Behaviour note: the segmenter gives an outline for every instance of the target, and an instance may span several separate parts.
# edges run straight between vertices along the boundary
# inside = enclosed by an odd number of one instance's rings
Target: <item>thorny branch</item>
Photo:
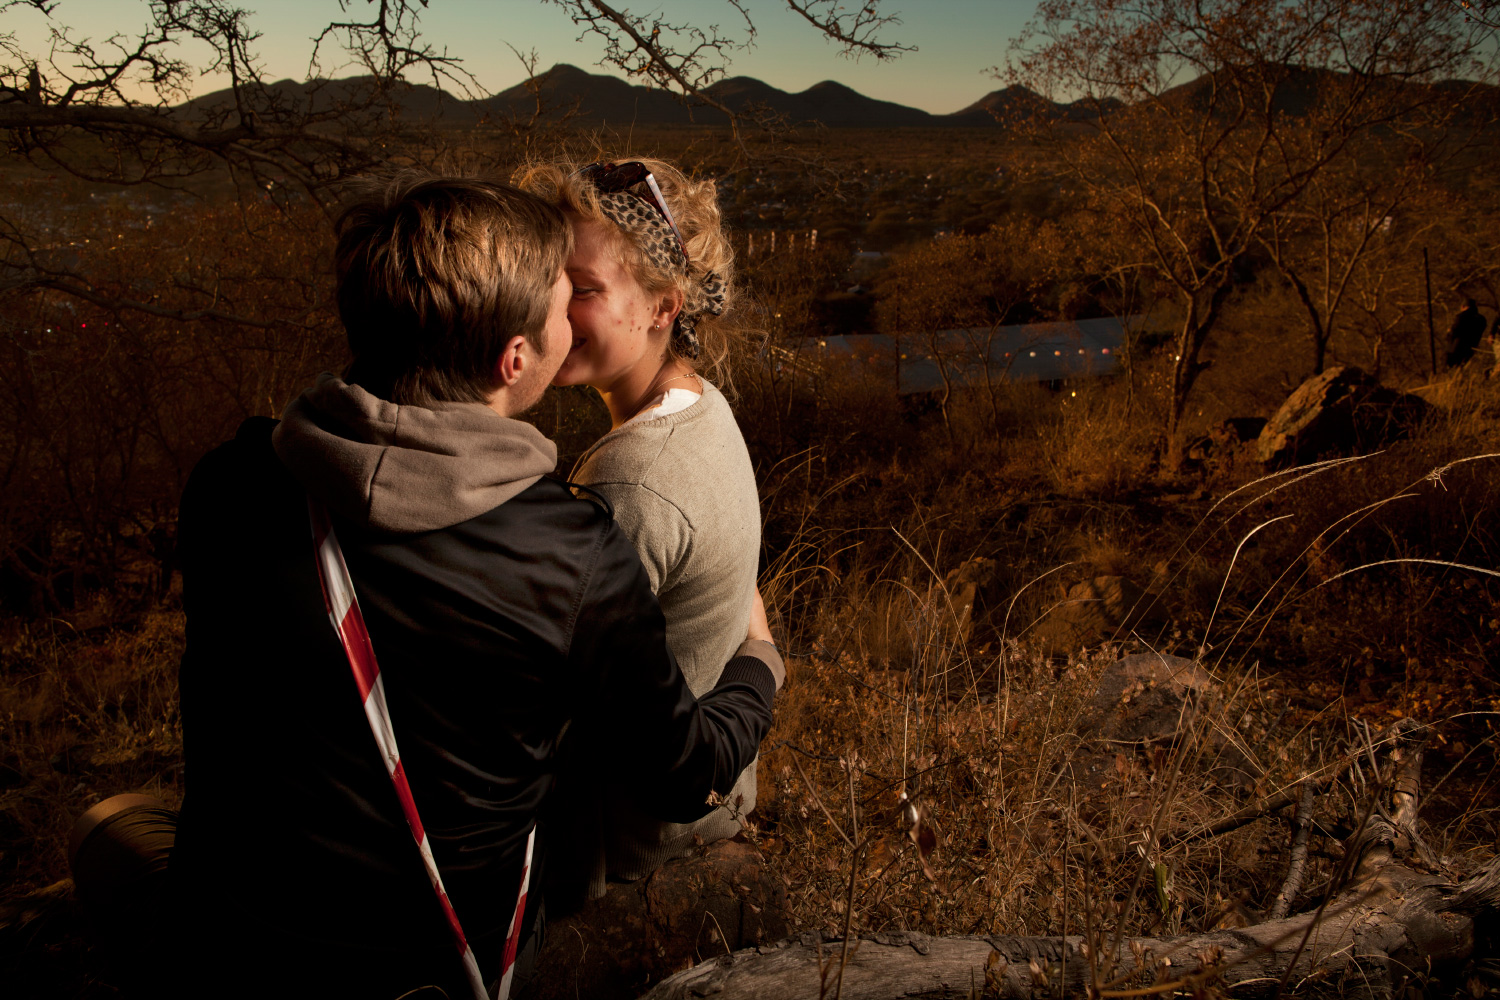
[[[0,12],[28,5],[48,19],[50,39],[46,53],[26,52],[14,35],[0,35],[0,131],[12,156],[94,185],[141,186],[178,190],[195,178],[225,174],[243,193],[241,205],[271,197],[283,206],[295,200],[329,205],[342,179],[383,164],[393,143],[415,148],[421,135],[395,112],[404,72],[423,65],[452,78],[452,59],[416,42],[416,0],[381,0],[377,17],[368,24],[331,25],[315,44],[314,65],[325,37],[342,26],[348,59],[372,71],[368,80],[338,84],[315,79],[298,91],[269,84],[254,47],[261,35],[250,27],[250,12],[226,0],[156,0],[148,5],[148,23],[133,34],[116,33],[98,42],[52,20],[57,4],[0,3]],[[10,291],[44,289],[111,310],[124,309],[183,320],[220,319],[257,327],[265,321],[216,309],[172,308],[161,302],[107,297],[55,231],[56,218],[42,209],[7,212],[0,230],[0,287]],[[206,45],[211,56],[202,71],[228,77],[223,92],[187,101],[194,70],[178,55],[183,41]],[[197,289],[212,300],[213,289]]]
[[[879,0],[864,0],[854,12],[840,14],[848,9],[834,0],[787,0],[788,6],[829,38],[843,45],[842,55],[856,57],[869,53],[882,60],[895,57],[904,52],[916,51],[916,47],[878,41],[877,35],[882,29],[902,23],[898,15],[882,15],[879,10]]]
[[[419,13],[410,0],[364,0],[377,7],[373,20],[332,22],[315,37],[308,73],[310,79],[326,75],[321,60],[325,44],[330,38],[342,37],[344,51],[350,63],[364,69],[382,88],[400,80],[408,70],[418,69],[427,73],[433,85],[441,90],[446,82],[467,100],[485,95],[485,90],[446,48],[440,50],[422,40],[419,30]],[[348,10],[357,0],[338,0],[341,10]],[[431,0],[416,0],[425,9]]]
[[[1465,21],[1478,23],[1493,28],[1500,28],[1500,10],[1497,10],[1494,0],[1445,0],[1446,4],[1463,12]]]
[[[372,20],[331,22],[314,41],[306,88],[289,90],[269,84],[253,45],[262,37],[249,26],[250,12],[223,0],[157,0],[149,5],[150,21],[134,38],[117,34],[98,44],[59,24],[51,27],[51,50],[40,59],[23,51],[13,36],[0,36],[0,126],[12,152],[95,183],[175,185],[184,178],[226,167],[237,180],[258,189],[290,186],[320,203],[341,179],[384,163],[390,141],[414,139],[419,133],[401,119],[398,99],[409,86],[407,75],[421,69],[468,97],[477,89],[455,59],[420,40],[416,12],[427,0],[379,0]],[[228,76],[225,92],[186,102],[192,70],[175,52],[184,41],[203,43],[212,55],[203,72]],[[319,77],[336,37],[343,50],[339,67],[358,66],[369,75],[359,80],[332,82]],[[50,17],[54,6],[33,4]]]
[[[605,44],[604,65],[614,66],[631,78],[641,78],[690,102],[725,114],[738,135],[742,119],[758,127],[771,128],[783,124],[775,115],[762,108],[736,112],[706,90],[723,76],[731,53],[754,46],[757,32],[743,0],[726,1],[743,22],[745,33],[743,42],[723,33],[717,23],[704,27],[665,20],[656,13],[638,15],[600,0],[549,0],[564,9],[584,34],[598,36]],[[833,0],[787,0],[788,6],[824,36],[840,45],[842,54],[854,57],[867,54],[886,60],[916,48],[879,40],[881,30],[902,23],[897,15],[882,14],[879,0],[863,0],[853,13]]]
[[[753,33],[743,45],[720,33],[718,24],[706,28],[664,21],[655,15],[641,16],[616,8],[600,0],[550,0],[565,9],[575,23],[583,28],[583,37],[594,34],[604,42],[605,54],[601,63],[618,68],[629,77],[642,78],[655,85],[693,99],[726,115],[733,122],[738,119],[734,111],[705,92],[707,87],[723,76],[728,52],[753,44]],[[734,2],[734,8],[744,15],[743,7]]]
[[[1268,918],[1276,921],[1288,915],[1291,906],[1301,888],[1305,876],[1309,835],[1312,825],[1313,783],[1304,781],[1294,822],[1295,832],[1287,877],[1275,900]]]

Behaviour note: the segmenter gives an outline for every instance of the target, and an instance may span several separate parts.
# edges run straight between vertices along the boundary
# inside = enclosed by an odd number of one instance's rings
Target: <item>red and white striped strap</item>
[[[345,560],[324,506],[311,496],[308,503],[317,565],[327,612],[340,639],[360,694],[365,714],[425,868],[462,960],[475,1000],[490,1000],[476,960],[444,887],[403,768],[376,659]],[[527,839],[520,890],[507,935],[497,1000],[508,1000],[528,890],[535,837],[534,825]]]

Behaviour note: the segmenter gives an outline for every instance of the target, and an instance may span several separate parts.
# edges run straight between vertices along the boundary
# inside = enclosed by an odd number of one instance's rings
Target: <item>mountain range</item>
[[[396,98],[405,115],[460,127],[490,119],[529,118],[540,104],[544,119],[558,120],[568,116],[577,124],[622,127],[725,123],[724,113],[707,106],[688,107],[664,90],[632,84],[615,76],[590,73],[572,65],[558,64],[545,72],[490,97],[466,101],[424,84],[403,85]],[[842,84],[827,80],[794,94],[754,78],[741,76],[719,80],[705,89],[707,96],[738,114],[762,107],[794,124],[815,123],[828,127],[906,127],[997,128],[1021,119],[1038,117],[1074,121],[1086,121],[1097,113],[1083,102],[1063,105],[1018,85],[994,91],[958,111],[944,115],[865,96]],[[372,84],[368,76],[336,80],[282,81],[269,85],[259,101],[289,112],[337,112],[338,106],[356,103]],[[1319,103],[1325,87],[1347,86],[1350,78],[1331,70],[1305,68],[1288,71],[1281,79],[1274,99],[1277,112],[1303,116]],[[1213,92],[1213,77],[1208,74],[1169,89],[1160,96],[1164,103],[1207,104]],[[232,93],[222,90],[193,99],[181,107],[188,115],[227,111],[234,107]],[[1500,89],[1485,85],[1475,91],[1483,97],[1470,109],[1474,115],[1491,111]],[[1445,81],[1434,84],[1410,83],[1412,87],[1475,89],[1468,81]]]
[[[453,124],[500,116],[530,116],[540,99],[545,117],[557,119],[569,114],[580,124],[621,126],[640,125],[723,124],[725,115],[707,106],[688,107],[666,91],[632,84],[615,76],[591,73],[568,64],[558,64],[545,72],[490,97],[472,101],[461,100],[422,83],[408,86],[400,96],[401,107],[412,116],[435,117]],[[1049,110],[1064,117],[1081,117],[1078,107],[1056,104],[1025,88],[1014,86],[991,92],[960,111],[944,115],[868,97],[840,83],[827,80],[794,94],[754,78],[741,76],[716,81],[704,93],[737,113],[759,107],[797,123],[817,123],[829,127],[996,127],[1008,116]],[[286,106],[317,110],[330,108],[356,94],[370,78],[298,82],[288,79],[269,85],[269,99]],[[183,110],[200,113],[233,105],[230,91],[221,90],[189,100]]]

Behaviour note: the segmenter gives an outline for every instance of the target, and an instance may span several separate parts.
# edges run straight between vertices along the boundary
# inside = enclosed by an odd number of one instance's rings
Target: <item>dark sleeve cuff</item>
[[[740,655],[728,661],[714,689],[737,683],[750,686],[760,694],[767,706],[772,704],[776,690],[775,679],[770,667],[759,657],[747,655]]]

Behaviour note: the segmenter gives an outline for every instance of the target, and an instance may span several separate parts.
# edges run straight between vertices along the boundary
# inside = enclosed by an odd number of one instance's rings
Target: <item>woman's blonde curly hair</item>
[[[669,338],[669,356],[732,393],[731,357],[754,335],[735,306],[739,291],[735,278],[734,250],[724,229],[714,181],[689,179],[675,166],[660,159],[640,157],[615,158],[600,157],[599,162],[640,162],[653,174],[685,241],[689,262],[688,273],[653,262],[630,234],[620,228],[602,210],[594,183],[579,173],[585,164],[567,161],[528,164],[516,172],[514,184],[556,206],[572,217],[606,224],[606,230],[615,234],[621,261],[648,294],[660,294],[675,287],[684,295],[683,315],[697,315],[696,330],[700,353],[694,360],[679,353],[676,338]],[[723,281],[723,310],[716,316],[708,312],[703,280],[712,272]]]

